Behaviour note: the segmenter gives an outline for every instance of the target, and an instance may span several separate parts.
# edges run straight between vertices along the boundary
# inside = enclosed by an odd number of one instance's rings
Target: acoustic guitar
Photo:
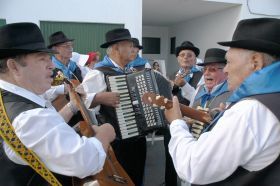
[[[173,102],[162,96],[156,95],[155,93],[151,92],[146,92],[142,97],[142,99],[143,103],[157,107],[159,107],[162,109],[169,109],[173,107]],[[192,119],[197,120],[204,123],[209,123],[212,121],[212,117],[208,113],[194,109],[185,105],[181,104],[180,105],[180,109],[182,113],[182,115],[188,117]]]
[[[102,186],[134,186],[134,184],[131,179],[117,160],[117,159],[111,146],[110,146],[108,150],[107,155],[104,166],[102,171],[95,175],[94,176],[90,176],[84,179],[74,179],[73,181],[73,185],[85,186],[85,185],[89,186],[89,185],[93,186],[97,185]],[[78,104],[78,107],[83,117],[84,121],[80,122],[80,127],[79,125],[80,133],[85,136],[90,137],[95,136],[95,132],[91,126],[93,123],[87,109],[86,108],[80,96],[74,89],[74,88],[78,84],[76,79],[76,83],[74,83],[73,79],[71,82],[67,80],[66,81],[70,86],[71,87],[69,91],[71,91],[69,93],[73,95],[75,100]]]

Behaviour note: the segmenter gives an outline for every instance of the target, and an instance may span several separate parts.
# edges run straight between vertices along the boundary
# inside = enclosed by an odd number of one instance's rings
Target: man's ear
[[[7,60],[7,67],[11,73],[18,73],[18,65],[16,61],[14,60],[16,59],[11,59],[11,58]]]
[[[251,61],[254,72],[255,71],[262,70],[260,69],[264,68],[265,64],[264,63],[264,56],[263,54],[259,52],[256,52],[252,54],[252,61]]]

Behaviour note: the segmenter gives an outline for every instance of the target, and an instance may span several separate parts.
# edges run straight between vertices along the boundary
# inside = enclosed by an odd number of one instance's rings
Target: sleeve
[[[87,108],[89,108],[96,94],[97,93],[106,91],[107,87],[105,80],[104,74],[101,71],[97,70],[93,70],[89,72],[88,72],[83,81],[82,84],[87,96],[86,96],[85,100],[85,104]],[[97,107],[96,110],[99,110]]]
[[[64,85],[62,84],[63,85],[53,86],[42,95],[45,99],[51,102],[56,98],[57,98],[57,96],[64,94]]]
[[[182,96],[188,100],[191,101],[192,97],[194,96],[195,92],[196,91],[194,87],[192,87],[187,81],[186,84],[182,87],[181,88],[182,91],[181,92]]]
[[[240,166],[245,168],[250,171],[254,171],[259,170],[269,165],[277,158],[279,153],[280,139],[275,137],[280,134],[279,121],[272,117],[270,111],[258,102],[252,101],[242,101],[236,104],[230,109],[226,111],[212,130],[208,132],[203,133],[197,141],[191,136],[182,120],[176,120],[172,122],[170,127],[171,137],[169,145],[169,151],[173,160],[174,166],[179,177],[193,184],[208,184],[223,180],[228,177]]]
[[[75,176],[81,178],[95,174],[101,170],[104,164],[106,155],[100,141],[94,137],[89,138],[85,137],[81,137],[69,126],[65,123],[62,117],[60,117],[58,113],[52,109],[44,109],[40,108],[27,111],[22,113],[14,120],[13,124],[17,135],[25,146],[33,150],[51,171],[64,175],[71,176]]]

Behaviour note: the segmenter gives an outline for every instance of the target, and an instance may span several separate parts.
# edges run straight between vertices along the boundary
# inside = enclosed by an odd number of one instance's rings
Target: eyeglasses
[[[210,72],[216,72],[220,69],[223,69],[225,67],[221,67],[209,66],[204,66],[206,67],[202,68],[202,72],[204,73],[208,70]]]

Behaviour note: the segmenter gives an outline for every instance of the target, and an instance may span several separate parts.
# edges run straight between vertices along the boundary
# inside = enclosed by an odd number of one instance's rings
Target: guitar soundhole
[[[109,178],[114,180],[116,182],[123,184],[127,184],[127,180],[124,178],[117,175],[111,175],[113,176],[109,176]]]

